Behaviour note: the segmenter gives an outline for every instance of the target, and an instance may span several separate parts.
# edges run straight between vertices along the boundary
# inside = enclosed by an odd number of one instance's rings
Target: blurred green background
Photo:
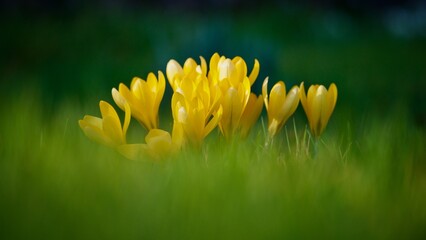
[[[85,103],[90,99],[110,99],[110,90],[121,82],[129,84],[133,75],[145,78],[148,72],[164,71],[168,60],[173,58],[182,63],[186,58],[204,56],[207,60],[215,52],[231,57],[238,55],[243,57],[251,68],[255,57],[261,62],[261,72],[253,90],[258,92],[264,77],[269,76],[272,82],[283,80],[290,86],[302,82],[328,84],[334,81],[340,89],[339,106],[352,106],[346,110],[360,114],[369,111],[389,111],[399,104],[409,107],[410,116],[418,124],[425,125],[425,95],[421,92],[426,86],[426,70],[424,66],[426,49],[425,38],[426,20],[425,5],[415,1],[402,4],[397,1],[385,3],[379,1],[355,3],[351,1],[329,1],[319,2],[303,1],[297,3],[274,1],[225,1],[200,3],[193,1],[178,3],[171,1],[154,1],[146,4],[129,1],[110,1],[88,4],[78,1],[46,1],[25,1],[18,3],[5,1],[1,18],[1,72],[3,96],[15,97],[23,89],[35,89],[42,97],[45,106],[53,108],[54,104],[66,99],[70,99]]]
[[[229,0],[200,2],[193,0],[178,2],[167,0],[142,2],[134,1],[36,1],[3,1],[0,13],[0,117],[0,238],[4,239],[147,238],[281,238],[286,236],[292,238],[424,238],[426,222],[426,154],[425,149],[426,97],[426,5],[420,1],[256,1]],[[334,162],[335,155],[325,155],[324,165],[300,165],[290,160],[286,171],[273,163],[283,155],[271,153],[269,163],[241,162],[237,153],[253,149],[242,155],[262,159],[259,148],[246,143],[224,151],[210,140],[211,166],[206,168],[203,156],[185,153],[176,163],[157,164],[128,162],[112,152],[88,141],[79,130],[77,120],[87,114],[99,116],[98,101],[103,100],[113,103],[110,92],[122,82],[129,85],[133,76],[145,78],[149,72],[164,71],[168,60],[174,58],[182,64],[186,58],[203,56],[208,60],[214,52],[230,57],[241,56],[246,60],[250,72],[255,58],[260,61],[261,71],[252,91],[259,93],[264,78],[269,76],[270,88],[277,80],[284,80],[288,88],[303,81],[307,85],[336,83],[339,93],[337,105],[326,134],[331,146],[341,151],[339,161]],[[161,109],[164,119],[160,125],[169,130],[171,89],[168,85]],[[306,121],[300,106],[295,115],[296,125],[302,129]],[[224,162],[211,159],[236,159],[230,166]],[[230,147],[220,141],[220,147]]]

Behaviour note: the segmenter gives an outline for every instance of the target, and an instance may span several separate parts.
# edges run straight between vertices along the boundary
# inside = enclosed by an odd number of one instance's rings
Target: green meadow
[[[392,34],[380,20],[373,18],[351,18],[345,15],[299,11],[298,14],[271,11],[267,14],[257,14],[258,20],[252,19],[252,12],[207,16],[158,13],[132,14],[114,13],[110,15],[88,13],[66,18],[46,17],[32,21],[23,17],[10,18],[14,24],[0,23],[7,33],[1,44],[5,54],[1,57],[0,148],[0,239],[335,239],[426,239],[426,139],[425,116],[426,42],[424,36],[399,37]],[[165,70],[168,59],[173,58],[182,63],[187,58],[201,55],[208,59],[216,51],[229,57],[241,54],[251,70],[253,58],[259,59],[261,70],[252,92],[260,93],[261,82],[266,76],[270,76],[270,86],[278,80],[285,80],[288,89],[304,80],[306,85],[336,83],[339,93],[336,108],[315,152],[301,104],[272,143],[265,146],[265,110],[247,139],[223,140],[217,128],[208,136],[201,149],[186,148],[167,159],[130,161],[113,150],[88,140],[78,126],[78,121],[86,114],[100,116],[98,105],[100,99],[113,103],[110,90],[121,82],[128,85],[134,75],[145,78],[149,71]],[[170,87],[168,85],[161,107],[160,127],[171,130]],[[130,142],[143,142],[146,132],[132,119],[128,138]]]

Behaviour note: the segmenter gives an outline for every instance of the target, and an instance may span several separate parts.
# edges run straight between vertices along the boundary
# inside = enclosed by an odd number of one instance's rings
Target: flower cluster
[[[112,96],[116,104],[125,114],[123,126],[116,111],[108,102],[100,101],[101,118],[86,115],[79,123],[81,128],[87,137],[107,146],[114,148],[128,158],[135,159],[148,155],[154,158],[160,158],[177,151],[187,145],[200,147],[204,139],[218,126],[223,136],[228,139],[237,136],[243,138],[247,137],[251,129],[258,119],[265,104],[268,120],[268,134],[271,139],[278,133],[297,108],[300,100],[306,113],[311,131],[315,137],[319,137],[324,130],[333,111],[337,100],[337,89],[334,83],[330,85],[328,91],[323,85],[314,85],[309,88],[306,96],[303,83],[299,86],[293,86],[288,93],[284,81],[277,82],[268,93],[268,77],[263,81],[262,94],[256,95],[250,90],[259,75],[260,63],[256,59],[250,73],[244,60],[240,57],[228,58],[215,53],[207,64],[206,60],[201,56],[199,65],[194,59],[190,58],[185,61],[183,66],[173,59],[168,62],[166,69],[167,79],[173,91],[171,106],[173,121],[173,128],[171,134],[159,128],[159,108],[165,91],[166,83],[164,74],[159,70],[157,76],[153,73],[149,73],[146,80],[136,77],[131,81],[130,88],[121,83],[118,88],[112,88]],[[126,138],[127,130],[132,116],[149,132],[145,138],[146,143],[128,144]]]

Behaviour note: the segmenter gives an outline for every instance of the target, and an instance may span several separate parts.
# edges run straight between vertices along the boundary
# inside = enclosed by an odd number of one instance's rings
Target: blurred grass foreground
[[[156,9],[109,9],[107,14],[80,10],[76,13],[28,15],[18,9],[2,14],[0,23],[6,34],[1,38],[0,165],[0,239],[296,239],[426,239],[426,134],[425,121],[426,37],[424,25],[425,8],[411,0],[415,7],[373,8],[375,13],[317,6],[306,7],[281,5],[271,1],[258,8],[251,8],[235,11],[240,5],[232,6],[220,15],[213,12],[182,14],[183,9],[166,12]],[[283,79],[288,87],[301,82],[325,84],[335,82],[339,88],[339,98],[333,115],[321,139],[316,157],[311,156],[306,139],[307,121],[301,106],[276,137],[276,141],[268,148],[264,147],[266,112],[245,141],[225,141],[216,129],[204,142],[201,150],[189,149],[160,161],[130,161],[113,150],[89,141],[80,130],[77,121],[87,113],[98,115],[97,102],[102,99],[111,102],[110,90],[121,82],[130,83],[132,76],[146,76],[149,71],[164,70],[168,59],[173,58],[182,63],[187,57],[210,56],[216,50],[228,56],[242,55],[249,63],[256,57],[262,63],[258,81],[252,90],[259,94],[263,78],[268,76],[271,84]],[[165,126],[171,117],[170,101],[171,90],[168,85],[161,108],[161,124]],[[141,141],[147,133],[132,122],[130,139]]]

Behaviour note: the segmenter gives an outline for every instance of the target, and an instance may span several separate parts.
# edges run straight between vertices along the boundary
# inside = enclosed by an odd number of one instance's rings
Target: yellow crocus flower
[[[162,72],[158,70],[158,79],[153,73],[149,73],[146,81],[137,77],[133,78],[129,89],[127,86],[121,83],[118,90],[114,88],[112,92],[114,100],[119,107],[124,110],[123,102],[119,100],[118,95],[120,94],[128,103],[131,109],[131,112],[134,118],[138,120],[147,130],[157,129],[159,124],[158,113],[160,104],[164,94],[165,88],[165,79]]]
[[[185,62],[183,67],[176,61],[172,59],[168,62],[166,71],[168,80],[173,89],[174,92],[178,92],[185,97],[186,100],[190,102],[195,101],[196,98],[202,101],[204,108],[208,109],[207,118],[211,117],[213,113],[218,110],[220,102],[221,92],[218,87],[210,84],[207,76],[207,65],[205,59],[200,56],[201,63],[199,66],[192,58],[188,58]]]
[[[308,90],[307,96],[306,96],[304,87],[304,83],[302,81],[300,88],[300,97],[302,104],[308,119],[311,131],[315,137],[319,137],[325,129],[335,107],[337,99],[337,86],[333,83],[330,85],[328,90],[322,85],[311,85]]]
[[[223,94],[221,103],[223,107],[223,115],[221,121],[219,122],[219,126],[222,133],[225,137],[229,137],[235,134],[236,130],[241,127],[240,126],[241,119],[250,97],[250,84],[247,79],[242,83],[240,83],[236,86],[230,86],[223,89]]]
[[[201,64],[198,66],[194,59],[188,58],[185,62],[183,68],[176,60],[172,59],[168,62],[166,68],[166,72],[167,78],[171,87],[175,92],[179,87],[184,78],[192,80],[197,86],[200,80],[200,76],[207,76],[207,65],[205,60],[201,55],[200,57]]]
[[[268,132],[270,137],[273,137],[281,129],[288,119],[296,110],[299,102],[299,89],[297,86],[293,86],[287,95],[285,85],[283,81],[280,81],[275,84],[271,90],[268,97],[267,89],[268,87],[268,77],[263,81],[262,92],[264,99],[265,106],[267,111],[268,119]]]
[[[128,104],[124,104],[125,112],[125,118],[124,123],[122,128],[120,120],[114,108],[108,103],[104,101],[100,101],[100,105],[99,103],[102,118],[95,117],[88,115],[84,116],[83,120],[79,120],[79,124],[81,128],[87,137],[95,141],[110,147],[115,148],[121,145],[126,144],[126,134],[130,121],[130,108]]]
[[[186,99],[183,95],[178,92],[175,92],[172,97],[172,110],[174,121],[182,127],[183,132],[185,136],[183,141],[188,141],[196,146],[200,146],[203,140],[217,125],[222,116],[222,108],[221,105],[215,113],[214,111],[213,116],[209,116],[209,111],[204,105],[201,99],[197,98],[190,100]]]
[[[232,60],[224,56],[220,56],[216,53],[210,58],[210,69],[208,75],[211,84],[218,87],[221,92],[222,99],[221,103],[223,108],[223,114],[222,119],[219,124],[220,129],[223,135],[228,138],[236,133],[236,131],[240,130],[242,136],[246,136],[250,128],[260,114],[256,113],[261,110],[261,106],[258,104],[249,107],[256,107],[254,114],[250,114],[246,109],[251,95],[251,86],[255,81],[258,75],[260,66],[256,59],[252,72],[247,77],[247,66],[244,60],[240,57],[234,57]],[[250,104],[254,104],[253,100]]]
[[[216,83],[217,81],[221,81],[226,78],[230,80],[233,83],[238,82],[242,82],[247,75],[247,66],[245,62],[241,57],[237,56],[232,59],[228,59],[224,56],[220,56],[218,53],[212,54],[209,64],[210,68],[209,70],[208,77],[212,82]],[[251,86],[255,81],[259,73],[260,65],[256,58],[254,64],[252,71],[248,77]]]

